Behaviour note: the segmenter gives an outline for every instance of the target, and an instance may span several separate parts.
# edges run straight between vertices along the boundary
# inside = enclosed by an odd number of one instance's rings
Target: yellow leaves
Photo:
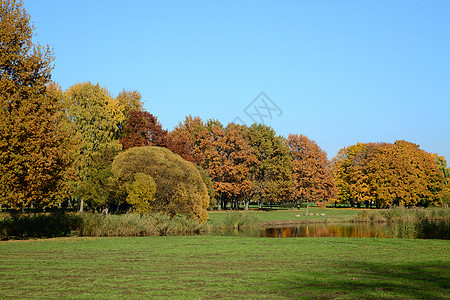
[[[134,211],[140,214],[147,214],[151,212],[155,200],[156,184],[152,177],[144,173],[135,173],[134,176],[134,181],[129,185],[128,189],[128,195],[126,200],[129,204],[133,206]]]

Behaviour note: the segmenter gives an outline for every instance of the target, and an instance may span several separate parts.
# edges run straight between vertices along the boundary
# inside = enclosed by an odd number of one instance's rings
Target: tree
[[[75,138],[78,142],[75,156],[77,181],[71,185],[74,187],[73,193],[80,199],[80,210],[83,209],[84,200],[88,200],[88,204],[93,208],[106,205],[105,198],[97,195],[102,195],[105,182],[102,174],[106,173],[112,162],[112,159],[122,148],[118,141],[118,137],[120,128],[119,125],[124,119],[117,101],[111,97],[107,90],[97,85],[87,82],[85,83],[80,83],[67,89],[64,94],[67,116],[72,123],[75,129]]]
[[[391,205],[412,206],[418,206],[439,205],[442,193],[443,177],[434,158],[431,154],[420,149],[418,145],[404,141],[397,141],[393,144],[364,144],[360,143],[341,150],[333,162],[333,170],[338,189],[338,200],[342,203],[361,203],[362,201],[373,202],[379,207],[386,207]]]
[[[156,184],[151,176],[143,173],[135,173],[134,176],[134,181],[129,185],[127,189],[128,195],[126,200],[133,208],[135,212],[142,215],[150,213],[152,206],[154,206],[153,202],[155,201]]]
[[[134,147],[147,146],[151,145],[165,147],[167,138],[167,130],[163,130],[161,125],[158,121],[156,117],[146,111],[129,111],[127,119],[123,128],[122,135],[120,142],[125,150]]]
[[[70,163],[70,159],[67,155],[70,141],[67,132],[67,127],[62,109],[61,94],[56,85],[50,84],[53,54],[49,47],[43,47],[33,44],[32,38],[34,29],[30,22],[30,17],[26,12],[21,1],[10,1],[2,0],[0,6],[0,191],[1,205],[16,209],[25,207],[31,204],[35,207],[46,207],[59,204],[63,195],[66,170]]]
[[[129,112],[134,111],[142,111],[143,109],[143,104],[141,100],[142,98],[141,94],[136,90],[134,90],[128,91],[124,89],[116,98],[116,100],[122,108],[123,109],[123,113],[126,118],[128,118],[129,114]]]
[[[349,203],[353,207],[355,203],[359,208],[362,202],[367,206],[377,202],[377,205],[385,205],[382,199],[377,199],[375,191],[376,187],[372,181],[371,176],[374,171],[370,166],[370,162],[374,159],[375,154],[381,151],[387,144],[365,143],[359,143],[340,150],[337,156],[333,161],[333,172],[336,183],[338,199],[340,203]]]
[[[439,170],[434,158],[431,154],[419,149],[419,145],[404,141],[396,141],[395,144],[391,144],[385,145],[381,151],[375,155],[373,160],[370,162],[371,178],[376,189],[376,199],[382,199],[390,205],[413,206],[420,206],[439,205],[441,200],[442,193],[443,175]]]
[[[200,163],[200,160],[194,156],[194,147],[198,146],[199,142],[198,135],[202,132],[205,125],[202,120],[198,117],[187,116],[184,122],[180,122],[168,135],[168,144],[167,146],[170,150],[179,155],[186,160],[198,164]]]
[[[252,185],[249,176],[250,167],[256,160],[252,153],[250,146],[244,137],[245,127],[231,123],[225,129],[218,121],[210,120],[199,135],[199,145],[194,147],[194,156],[198,158],[202,167],[207,171],[213,181],[215,193],[219,204],[219,209],[229,201],[237,208],[238,201],[245,201],[247,210],[250,198]]]
[[[126,193],[126,187],[135,180],[135,174],[140,173],[147,174],[153,178],[157,187],[155,194],[155,199],[151,204],[151,211],[166,213],[172,216],[179,214],[183,214],[200,222],[205,222],[207,219],[207,209],[209,205],[209,198],[207,188],[204,183],[199,172],[193,163],[186,161],[168,149],[154,146],[139,147],[131,148],[117,155],[112,164],[112,170],[117,187]]]
[[[326,153],[313,141],[309,140],[305,135],[296,135],[290,134],[288,138],[285,142],[290,151],[292,167],[293,187],[293,198],[295,201],[322,202],[326,202],[330,200],[334,200],[336,196],[336,190],[335,183],[330,170]]]
[[[251,168],[251,176],[253,183],[253,196],[255,200],[262,202],[268,202],[273,203],[290,200],[292,188],[292,170],[289,149],[284,145],[282,136],[277,136],[274,130],[266,125],[258,124],[253,124],[248,128],[247,135],[247,139],[257,162]]]

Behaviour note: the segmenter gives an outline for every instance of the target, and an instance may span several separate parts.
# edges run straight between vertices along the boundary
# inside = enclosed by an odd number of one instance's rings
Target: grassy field
[[[64,238],[58,239],[0,242],[0,298],[100,298],[105,299],[134,298],[139,299],[151,297],[189,299],[245,298],[288,299],[353,299],[376,298],[403,299],[450,299],[450,241],[438,240],[369,239],[335,238],[307,238],[283,239],[203,236],[186,236],[182,237],[93,238]]]
[[[266,211],[251,210],[247,212],[239,211],[242,213],[254,214],[261,222],[270,223],[280,223],[288,221],[301,223],[326,222],[330,223],[341,222],[347,222],[355,219],[360,212],[364,211],[363,209],[329,208],[324,209],[317,207],[309,207],[307,212],[306,208],[298,209],[281,209]],[[225,218],[227,214],[234,213],[231,211],[212,211],[208,213],[208,222],[214,223],[215,222],[219,222]],[[308,212],[308,215],[305,214]]]

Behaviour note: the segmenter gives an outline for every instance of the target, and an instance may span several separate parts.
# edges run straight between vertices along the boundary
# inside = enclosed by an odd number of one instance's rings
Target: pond
[[[399,223],[395,224],[381,223],[336,223],[304,224],[293,226],[268,227],[251,229],[235,230],[229,230],[217,231],[212,234],[217,235],[237,236],[256,237],[286,238],[301,237],[348,237],[371,238],[422,238],[449,239],[450,223],[447,221],[434,224],[430,222],[429,226],[423,226],[423,224]]]

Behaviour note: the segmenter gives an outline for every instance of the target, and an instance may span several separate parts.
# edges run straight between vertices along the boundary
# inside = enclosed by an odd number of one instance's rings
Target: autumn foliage
[[[162,130],[162,125],[158,122],[156,117],[146,111],[129,111],[122,133],[122,137],[120,138],[120,142],[125,150],[133,147],[148,146],[166,146],[167,130]]]
[[[294,187],[293,190],[293,200],[303,202],[303,201],[321,203],[334,200],[336,196],[336,192],[335,183],[329,165],[326,153],[313,141],[302,135],[298,135],[290,134],[285,143],[289,149],[292,163],[292,175]]]
[[[333,163],[333,170],[338,190],[338,202],[360,205],[363,201],[367,205],[375,205],[379,207],[385,207],[393,205],[410,206],[416,206],[441,205],[444,176],[440,171],[433,155],[422,150],[415,144],[403,141],[398,141],[393,144],[384,143],[380,144],[370,143],[366,144],[360,143],[341,150]]]

